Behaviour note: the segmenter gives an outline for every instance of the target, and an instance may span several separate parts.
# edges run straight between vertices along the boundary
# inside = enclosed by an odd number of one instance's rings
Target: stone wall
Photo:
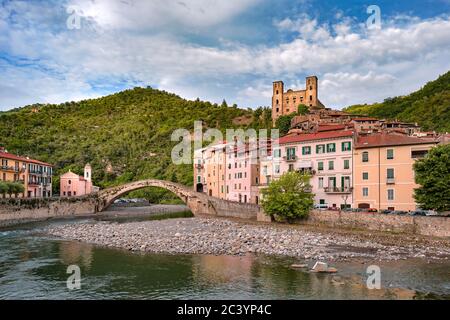
[[[314,225],[320,225],[335,228],[357,229],[378,231],[400,233],[414,234],[427,236],[444,237],[450,237],[450,218],[440,217],[403,216],[366,213],[354,213],[331,211],[313,211],[310,215],[309,219],[301,224]]]
[[[210,201],[210,210],[209,214],[214,215],[221,217],[232,217],[236,218],[252,220],[256,220],[258,213],[260,209],[259,205],[244,203],[233,202],[214,198],[210,198],[209,203]]]
[[[34,199],[4,199],[0,200],[0,226],[8,226],[21,223],[35,221],[44,220],[50,218],[54,218],[72,216],[93,214],[97,212],[97,201],[95,197],[79,197],[77,198],[70,198]]]

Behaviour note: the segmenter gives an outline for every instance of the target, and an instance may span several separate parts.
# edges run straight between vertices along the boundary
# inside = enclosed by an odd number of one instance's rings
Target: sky
[[[349,0],[132,0],[0,0],[0,111],[37,103],[58,103],[99,97],[137,86],[149,86],[174,93],[188,99],[199,99],[220,103],[225,99],[230,104],[235,103],[244,108],[271,105],[272,81],[283,80],[286,88],[301,89],[305,87],[305,76],[317,75],[319,79],[319,99],[328,107],[337,109],[354,104],[379,102],[389,97],[408,94],[419,89],[427,82],[450,70],[450,0],[367,1]]]

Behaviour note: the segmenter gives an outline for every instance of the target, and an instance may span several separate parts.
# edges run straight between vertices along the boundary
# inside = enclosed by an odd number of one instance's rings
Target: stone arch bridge
[[[134,182],[100,191],[97,195],[97,206],[96,211],[101,212],[108,208],[117,199],[130,192],[149,187],[156,187],[163,188],[172,192],[176,195],[187,205],[194,215],[209,215],[235,217],[247,219],[256,219],[260,209],[259,205],[238,203],[215,198],[203,193],[196,192],[193,188],[176,183],[167,181],[150,179]]]
[[[197,192],[192,188],[175,183],[166,181],[152,179],[134,182],[106,189],[94,194],[79,197],[63,198],[21,199],[0,199],[0,226],[19,223],[29,221],[34,221],[51,218],[69,216],[81,216],[95,214],[99,213],[107,209],[115,200],[132,191],[150,187],[157,187],[166,189],[177,195],[190,209],[195,216],[209,216],[232,217],[247,219],[261,219],[265,216],[260,213],[260,207],[257,205],[232,202],[208,196],[207,194]]]

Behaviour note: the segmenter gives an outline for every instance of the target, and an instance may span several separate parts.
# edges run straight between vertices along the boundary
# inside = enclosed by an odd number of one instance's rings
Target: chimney
[[[2,146],[0,146],[0,152],[2,153],[6,153],[7,152],[5,148]]]

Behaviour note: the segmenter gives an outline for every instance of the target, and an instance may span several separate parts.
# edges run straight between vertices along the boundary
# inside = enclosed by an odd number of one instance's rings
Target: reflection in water
[[[68,265],[77,265],[82,266],[87,269],[91,266],[93,253],[92,245],[88,244],[84,244],[77,242],[62,242],[59,246],[60,258],[63,264]]]
[[[297,260],[286,258],[248,255],[243,257],[219,256],[195,256],[179,255],[175,256],[131,253],[127,251],[102,248],[77,242],[53,240],[38,236],[27,230],[15,230],[0,233],[0,298],[45,299],[303,299],[412,299],[417,296],[416,291],[422,291],[419,297],[432,298],[447,298],[450,292],[449,263],[429,264],[422,261],[416,262],[408,261],[384,263],[380,264],[383,273],[382,282],[385,290],[367,290],[364,280],[366,265],[359,263],[346,263],[336,264],[340,276],[317,274],[289,268]],[[67,266],[74,264],[81,266],[82,290],[70,291],[66,288]],[[399,287],[408,289],[394,289]]]

